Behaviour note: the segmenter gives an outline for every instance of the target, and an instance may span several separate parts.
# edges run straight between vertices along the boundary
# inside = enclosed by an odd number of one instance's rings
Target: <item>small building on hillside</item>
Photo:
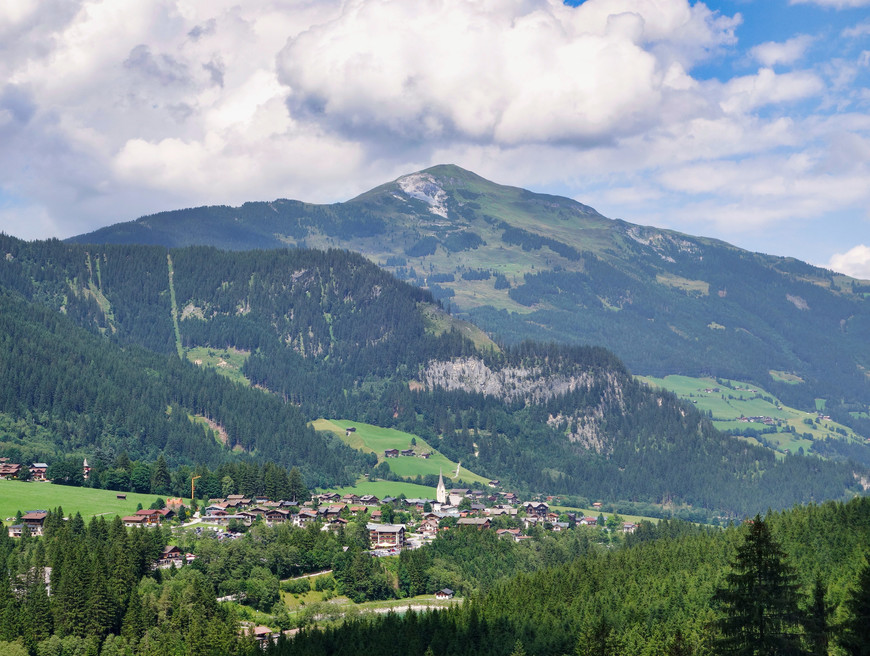
[[[46,473],[48,468],[48,464],[40,462],[38,463],[33,463],[30,467],[31,476],[31,480],[38,481],[46,481]]]
[[[448,600],[454,598],[454,591],[448,588],[445,588],[440,590],[435,593],[435,598],[439,600]]]

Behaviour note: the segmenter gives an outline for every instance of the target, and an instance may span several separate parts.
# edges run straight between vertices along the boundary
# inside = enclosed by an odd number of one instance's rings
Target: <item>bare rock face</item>
[[[548,373],[543,366],[520,367],[509,366],[499,369],[492,369],[480,358],[469,357],[443,361],[430,361],[420,375],[420,382],[428,388],[440,388],[448,390],[459,390],[494,397],[509,403],[518,402],[534,405],[542,405],[553,399],[579,390],[588,391],[595,385],[601,392],[592,403],[568,413],[562,412],[550,414],[547,424],[563,429],[568,439],[587,449],[606,454],[611,450],[601,432],[600,423],[606,410],[614,408],[624,409],[622,390],[616,375],[611,372],[593,372],[588,370]]]

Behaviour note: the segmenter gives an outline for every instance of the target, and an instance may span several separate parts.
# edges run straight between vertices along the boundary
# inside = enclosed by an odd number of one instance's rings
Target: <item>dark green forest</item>
[[[549,492],[644,504],[690,505],[714,515],[740,516],[811,500],[836,499],[858,490],[863,467],[834,452],[829,460],[795,455],[779,462],[770,451],[719,434],[704,417],[669,394],[638,385],[615,355],[601,348],[526,343],[496,351],[477,347],[458,330],[435,330],[419,308],[434,303],[429,293],[401,282],[359,256],[348,252],[294,250],[225,252],[201,246],[177,250],[137,246],[83,246],[0,237],[6,256],[0,264],[4,350],[0,359],[7,385],[2,394],[3,448],[46,460],[75,453],[112,462],[123,452],[136,461],[152,462],[162,453],[172,466],[215,468],[234,459],[296,467],[310,486],[347,484],[376,465],[372,457],[350,450],[334,438],[315,434],[305,422],[318,417],[339,417],[396,427],[422,436],[452,458],[491,478],[498,478],[524,492]],[[473,391],[409,388],[429,363],[474,356],[493,371],[524,367],[544,382],[553,376],[589,374],[590,384],[548,399],[502,398]],[[239,349],[248,355],[242,370],[251,386],[241,385],[178,358],[178,352],[196,346]],[[565,436],[593,421],[596,448],[570,441]],[[208,426],[222,427],[225,445]]]
[[[265,611],[278,629],[302,628],[293,639],[281,638],[265,653],[280,654],[508,655],[522,653],[532,656],[654,654],[860,654],[870,638],[865,618],[870,597],[870,500],[857,498],[849,502],[802,506],[718,530],[677,521],[641,524],[635,533],[620,537],[600,528],[579,528],[559,534],[538,532],[522,543],[496,537],[493,530],[459,529],[439,535],[431,544],[384,563],[366,554],[364,521],[353,520],[338,533],[321,531],[318,523],[305,528],[253,526],[238,540],[219,540],[215,534],[182,533],[171,539],[196,559],[180,568],[154,568],[170,536],[164,529],[125,529],[120,520],[63,518],[61,508],[48,514],[44,536],[13,540],[0,530],[0,653],[156,656],[264,653],[238,632],[254,611]],[[404,597],[452,585],[466,602],[441,611],[341,617],[328,613],[328,603],[290,614],[280,601],[280,592],[298,593],[313,587],[359,600]],[[285,578],[326,568],[334,571],[316,582]],[[242,602],[216,602],[216,597],[244,593]]]

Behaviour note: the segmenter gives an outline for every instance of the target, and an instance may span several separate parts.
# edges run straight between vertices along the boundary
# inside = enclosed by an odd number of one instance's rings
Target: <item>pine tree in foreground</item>
[[[851,656],[870,656],[870,564],[866,564],[858,574],[856,585],[845,603],[848,618],[843,622],[838,643]]]
[[[785,560],[786,555],[773,537],[766,522],[758,515],[752,521],[727,575],[725,587],[718,590],[714,598],[723,613],[717,624],[720,634],[718,653],[746,656],[784,656],[804,653],[801,649],[799,623],[801,618],[798,587],[795,573]]]

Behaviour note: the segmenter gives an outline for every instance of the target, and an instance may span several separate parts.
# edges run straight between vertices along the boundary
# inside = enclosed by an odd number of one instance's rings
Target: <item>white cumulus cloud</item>
[[[861,243],[844,253],[838,253],[833,255],[828,263],[828,267],[836,271],[861,279],[870,280],[870,247]]]
[[[802,58],[813,41],[812,37],[808,35],[800,35],[783,42],[766,42],[750,48],[750,55],[761,64],[766,67],[771,67],[781,64],[789,65]]]

